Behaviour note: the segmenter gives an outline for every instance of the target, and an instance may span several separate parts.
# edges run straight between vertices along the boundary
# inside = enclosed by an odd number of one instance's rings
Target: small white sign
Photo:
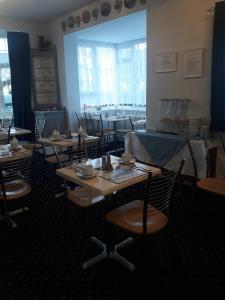
[[[176,52],[163,52],[165,53],[161,53],[155,54],[154,61],[154,66],[155,72],[175,72],[176,70]]]
[[[202,77],[203,75],[203,49],[190,49],[192,50],[188,50],[184,51],[184,78],[191,78]]]

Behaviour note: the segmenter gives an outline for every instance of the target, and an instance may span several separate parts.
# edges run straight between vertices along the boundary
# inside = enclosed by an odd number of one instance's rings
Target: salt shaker
[[[112,171],[113,169],[111,162],[111,158],[110,155],[107,155],[106,169],[108,171]]]

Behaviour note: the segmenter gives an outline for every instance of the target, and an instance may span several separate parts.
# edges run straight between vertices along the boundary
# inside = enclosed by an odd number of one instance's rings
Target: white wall
[[[168,97],[189,98],[192,100],[191,105],[191,117],[202,117],[206,123],[209,119],[210,103],[211,58],[213,18],[213,13],[206,10],[214,5],[217,0],[147,0],[147,7],[148,64],[147,97],[147,111],[148,127],[154,126],[159,117],[159,99]],[[73,97],[72,99],[68,97],[65,66],[64,35],[61,26],[62,21],[66,21],[69,16],[81,15],[81,12],[86,9],[90,10],[102,1],[98,1],[93,4],[71,13],[54,21],[51,25],[52,35],[52,39],[57,45],[61,96],[63,104],[67,107],[68,111],[73,110],[76,105],[72,102],[77,100]],[[194,49],[197,48],[204,48],[204,76],[199,78],[183,79],[183,51],[189,49]],[[154,73],[153,66],[153,58],[155,53],[163,52],[165,51],[175,51],[177,54],[177,71],[169,73]],[[84,28],[134,12],[135,10],[129,10],[124,8],[120,15],[114,12],[107,18],[99,17],[98,21],[92,21],[88,24],[81,24],[81,28],[75,27],[71,29],[65,34],[77,31]],[[139,5],[136,10],[144,9],[145,7]]]
[[[148,2],[148,69],[148,82],[147,101],[148,105],[147,109],[148,123],[148,127],[157,127],[156,121],[159,119],[159,100],[162,98],[190,98],[191,101],[190,117],[202,117],[205,122],[209,121],[210,109],[211,62],[212,37],[213,27],[213,13],[206,10],[213,6],[216,1],[208,0],[157,0]],[[183,51],[189,49],[194,49],[197,48],[204,48],[204,76],[199,78],[194,78],[184,79],[183,74]],[[177,71],[168,73],[155,73],[153,67],[153,62],[154,54],[166,51],[173,51],[177,52]]]
[[[6,19],[0,18],[0,29],[2,29],[10,31],[16,31],[29,33],[30,39],[30,44],[31,48],[37,48],[38,46],[38,36],[40,35],[49,36],[49,27],[44,24],[21,21],[12,20],[10,19]]]

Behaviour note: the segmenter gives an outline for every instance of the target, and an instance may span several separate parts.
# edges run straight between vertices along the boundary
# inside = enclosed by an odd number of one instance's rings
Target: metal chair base
[[[14,228],[18,227],[17,223],[10,217],[23,213],[25,211],[29,211],[29,208],[28,207],[24,207],[22,208],[8,212],[8,216],[6,215],[0,215],[0,221],[6,221],[10,227]]]
[[[128,270],[133,271],[136,269],[134,264],[133,264],[118,253],[118,249],[119,250],[134,242],[134,238],[130,237],[120,243],[115,245],[113,249],[108,253],[106,244],[105,244],[95,237],[94,236],[90,238],[91,240],[92,241],[102,249],[102,252],[98,255],[94,257],[83,263],[82,268],[85,270],[89,268],[106,259],[114,259],[128,269]]]

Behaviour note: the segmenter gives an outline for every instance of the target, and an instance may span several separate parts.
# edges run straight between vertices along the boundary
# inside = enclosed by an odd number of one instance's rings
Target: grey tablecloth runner
[[[138,138],[143,145],[146,149],[150,156],[153,163],[159,166],[163,166],[176,154],[185,146],[186,142],[185,138],[177,135],[164,133],[142,132],[137,132],[136,134]]]

